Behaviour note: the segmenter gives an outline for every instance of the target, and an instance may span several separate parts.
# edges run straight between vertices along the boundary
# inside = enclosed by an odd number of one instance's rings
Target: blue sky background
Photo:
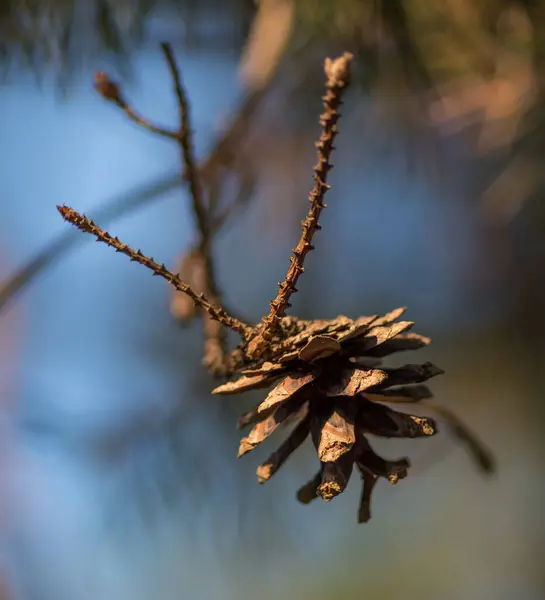
[[[426,355],[448,371],[434,386],[439,398],[470,420],[497,453],[502,471],[489,483],[474,473],[463,451],[444,438],[413,446],[386,445],[390,455],[413,449],[415,476],[395,487],[377,486],[373,522],[356,528],[357,484],[331,505],[298,506],[293,492],[314,472],[310,452],[305,452],[263,489],[252,480],[260,455],[236,462],[236,432],[225,429],[225,413],[238,400],[218,400],[205,394],[212,384],[200,370],[199,327],[182,332],[169,321],[167,286],[105,247],[85,239],[0,316],[10,350],[2,355],[5,390],[0,559],[16,600],[274,598],[333,597],[342,581],[353,598],[536,599],[542,597],[535,551],[543,537],[540,431],[522,369],[504,366],[517,350],[488,342],[485,334],[512,301],[507,295],[497,298],[499,279],[491,274],[468,284],[468,266],[482,260],[479,272],[486,274],[495,257],[482,257],[479,226],[467,202],[453,202],[468,189],[463,176],[438,189],[403,169],[395,157],[364,162],[340,137],[330,196],[317,251],[308,261],[313,286],[320,282],[319,299],[313,300],[311,287],[302,291],[308,313],[323,305],[332,314],[354,310],[371,313],[407,304],[422,333],[432,333],[437,343]],[[38,89],[30,77],[19,76],[0,89],[0,248],[3,273],[15,268],[66,227],[54,207],[63,203],[90,214],[105,202],[178,169],[177,148],[138,129],[91,90],[92,72],[78,73],[65,100],[47,81]],[[221,237],[218,255],[228,299],[247,304],[247,314],[258,319],[285,268],[290,245],[282,244],[284,233],[262,227],[267,202],[286,191],[277,180],[262,185],[256,199],[237,225]],[[226,54],[181,55],[185,85],[190,92],[197,148],[201,156],[238,96],[235,59]],[[191,214],[178,189],[113,224],[110,232],[169,265],[192,238]],[[136,108],[155,121],[174,124],[176,108],[166,67],[156,48],[146,48],[134,58],[136,79],[125,88]],[[116,452],[115,441],[128,423],[145,424],[138,442]],[[155,346],[163,347],[164,355],[153,356]],[[165,425],[175,410],[176,425]],[[481,331],[486,341],[471,341]]]

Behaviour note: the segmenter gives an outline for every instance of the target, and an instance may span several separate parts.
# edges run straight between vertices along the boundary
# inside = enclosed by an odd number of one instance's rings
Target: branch
[[[236,110],[228,126],[220,135],[212,146],[208,155],[199,166],[202,180],[207,182],[207,186],[220,177],[219,171],[229,169],[235,153],[233,149],[245,134],[251,119],[264,96],[264,89],[251,91]],[[75,242],[75,238],[64,233],[42,247],[25,263],[4,281],[0,283],[0,313],[17,294],[22,291],[67,251],[71,249]],[[116,219],[158,198],[160,194],[175,188],[179,183],[169,178],[151,184],[133,198],[125,195],[100,209],[101,216],[96,218],[111,220]],[[116,84],[104,77],[102,83],[113,84],[113,89],[96,89],[104,98],[117,104],[120,108],[125,109],[115,98],[115,93],[122,99]],[[146,128],[160,135],[170,138],[174,132],[154,126],[140,118],[142,127],[145,123],[156,129]],[[222,213],[215,216],[211,226],[214,233],[224,224],[227,215]],[[113,99],[111,95],[112,90],[114,94]]]
[[[289,305],[290,296],[297,291],[295,286],[299,277],[304,271],[304,261],[307,253],[313,249],[311,242],[316,231],[320,229],[319,218],[322,210],[325,206],[323,199],[330,186],[327,183],[327,175],[332,166],[329,161],[333,148],[333,142],[337,133],[337,122],[340,116],[338,110],[342,102],[342,95],[349,82],[351,54],[347,53],[334,60],[326,59],[324,67],[326,76],[326,93],[323,98],[324,111],[320,118],[322,132],[319,140],[316,144],[318,151],[318,161],[314,169],[314,186],[309,195],[310,209],[304,222],[300,239],[290,259],[290,266],[284,280],[279,286],[278,294],[270,304],[269,314],[263,318],[258,334],[248,345],[248,355],[252,358],[259,358],[269,346],[275,330]]]
[[[164,54],[172,77],[174,89],[178,101],[179,119],[179,128],[177,134],[177,140],[180,148],[183,171],[182,177],[188,181],[189,188],[192,201],[192,208],[199,235],[197,251],[201,256],[204,269],[204,287],[201,291],[207,295],[214,304],[221,304],[220,294],[215,280],[213,263],[211,253],[212,238],[211,221],[206,204],[198,166],[194,154],[188,101],[182,82],[180,71],[170,45],[162,42],[161,47]],[[205,318],[204,323],[204,335],[205,339],[204,356],[204,363],[211,372],[218,375],[225,374],[227,370],[226,359],[226,333],[218,322]]]
[[[205,311],[211,318],[237,333],[244,339],[248,338],[252,330],[248,325],[228,315],[224,309],[213,304],[202,294],[195,293],[191,287],[181,280],[178,276],[167,270],[165,266],[157,263],[150,257],[144,256],[140,250],[135,251],[115,237],[104,231],[91,220],[68,206],[57,206],[58,211],[65,220],[71,223],[84,232],[92,234],[100,241],[129,257],[131,261],[137,262],[152,270],[153,274],[164,278],[178,290],[188,295],[198,307]]]
[[[125,100],[117,83],[110,79],[106,73],[102,72],[96,72],[94,80],[94,87],[99,94],[105,99],[112,102],[117,106],[122,109],[129,118],[138,125],[153,133],[175,140],[179,139],[179,133],[155,125],[146,119],[140,116]]]
[[[131,120],[145,129],[155,134],[157,134],[170,139],[177,140],[178,136],[176,132],[168,130],[150,123],[150,122],[137,114],[131,107],[127,105],[123,108],[125,113]]]
[[[209,185],[215,180],[219,179],[222,171],[226,171],[231,168],[237,155],[237,148],[247,131],[250,123],[266,95],[267,88],[258,88],[250,91],[242,100],[224,130],[220,132],[208,156],[200,165],[201,178]]]
[[[198,167],[194,156],[188,102],[182,84],[180,72],[178,68],[170,45],[166,43],[161,43],[161,48],[165,56],[171,74],[178,103],[179,115],[179,128],[177,134],[177,139],[181,148],[184,167],[184,177],[188,180],[192,202],[194,212],[201,237],[201,245],[208,245],[208,222],[204,200],[203,188],[199,179]]]

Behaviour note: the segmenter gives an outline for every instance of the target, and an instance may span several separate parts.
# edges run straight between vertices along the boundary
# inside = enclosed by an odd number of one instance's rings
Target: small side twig
[[[131,107],[127,105],[124,109],[125,114],[134,122],[138,125],[151,132],[152,133],[175,140],[177,140],[178,136],[176,132],[169,130],[153,124],[149,121],[141,116],[137,113]]]
[[[313,249],[311,242],[316,231],[320,229],[319,218],[322,210],[325,206],[323,200],[326,192],[330,187],[327,183],[327,175],[332,167],[329,161],[333,148],[333,143],[337,133],[337,122],[340,116],[338,110],[342,102],[342,94],[349,81],[350,63],[353,57],[349,52],[334,60],[327,59],[325,63],[326,83],[326,92],[323,98],[324,111],[320,119],[322,131],[319,141],[316,143],[318,158],[314,171],[314,186],[309,195],[310,208],[303,225],[300,239],[290,258],[290,266],[283,282],[279,284],[279,290],[276,297],[270,304],[270,311],[262,320],[258,334],[248,345],[248,355],[252,358],[259,358],[268,348],[280,320],[289,306],[290,296],[297,291],[295,287],[298,279],[304,270],[304,263],[307,253]]]
[[[248,339],[253,329],[239,320],[227,314],[225,310],[209,301],[204,294],[198,294],[188,285],[164,266],[156,262],[150,257],[145,256],[140,250],[135,251],[115,237],[104,231],[90,219],[67,206],[56,206],[62,217],[82,231],[94,235],[100,241],[129,257],[131,261],[135,261],[145,266],[152,271],[154,275],[160,276],[167,280],[174,288],[188,295],[198,307],[207,313],[211,318],[237,333],[244,339]]]
[[[122,94],[118,84],[109,78],[107,74],[103,72],[96,72],[94,80],[94,86],[97,92],[105,99],[112,102],[122,109],[129,118],[138,125],[151,132],[170,139],[178,140],[179,134],[175,131],[170,130],[153,124],[148,120],[138,114],[127,102]]]

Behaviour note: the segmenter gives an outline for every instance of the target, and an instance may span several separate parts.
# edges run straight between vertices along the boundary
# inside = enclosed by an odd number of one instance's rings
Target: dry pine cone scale
[[[355,465],[361,473],[364,488],[359,520],[367,520],[370,514],[370,494],[376,479],[382,477],[393,483],[406,476],[410,464],[406,458],[390,462],[376,455],[367,439],[368,435],[409,438],[433,436],[437,431],[437,424],[430,418],[398,412],[382,403],[415,402],[431,397],[431,391],[422,382],[443,372],[430,363],[382,369],[380,363],[383,357],[398,351],[409,350],[428,345],[429,338],[407,333],[414,323],[398,320],[405,310],[401,308],[382,316],[362,317],[353,321],[343,316],[330,321],[289,323],[295,333],[271,349],[268,360],[242,370],[238,379],[216,387],[213,393],[220,395],[236,394],[252,389],[274,386],[262,402],[239,418],[239,427],[253,426],[239,444],[239,457],[253,450],[295,415],[295,427],[283,443],[257,470],[258,482],[263,483],[272,477],[291,455],[309,436],[313,440],[320,464],[319,474],[298,492],[298,498],[305,503],[318,496],[327,502],[345,490]]]

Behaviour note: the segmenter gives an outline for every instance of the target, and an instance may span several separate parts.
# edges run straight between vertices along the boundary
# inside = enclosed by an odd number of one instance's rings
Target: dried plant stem
[[[195,293],[190,286],[181,280],[164,266],[157,263],[151,258],[144,255],[140,250],[136,251],[120,241],[117,237],[113,237],[102,229],[91,220],[68,206],[56,206],[63,218],[85,232],[94,235],[100,241],[129,257],[131,261],[135,261],[149,268],[155,275],[163,277],[176,289],[188,295],[198,307],[205,311],[211,318],[237,333],[244,339],[248,338],[252,330],[249,326],[237,319],[228,315],[224,309],[213,304],[202,294]]]
[[[180,144],[184,166],[184,176],[188,181],[193,204],[193,209],[203,244],[208,238],[208,217],[205,204],[203,190],[199,178],[197,163],[194,157],[188,102],[182,83],[180,72],[170,45],[166,43],[161,43],[161,48],[165,56],[172,77],[178,104],[179,114],[179,127],[177,138]]]
[[[134,111],[126,101],[117,83],[113,81],[104,73],[97,73],[95,77],[95,88],[106,99],[117,105],[134,122],[149,131],[176,141],[179,147],[182,166],[181,180],[188,182],[196,228],[199,235],[195,250],[202,259],[204,281],[198,292],[202,292],[210,299],[211,303],[218,305],[222,304],[218,287],[215,282],[211,251],[213,228],[216,223],[212,223],[210,202],[206,201],[204,190],[200,178],[200,171],[194,155],[188,101],[182,82],[182,78],[171,45],[162,42],[161,47],[170,72],[178,104],[179,124],[175,132],[154,125]],[[226,343],[226,333],[221,324],[205,316],[203,322],[205,342],[204,349],[204,364],[214,375],[223,375],[227,374]]]
[[[105,99],[113,103],[123,111],[135,123],[153,133],[176,140],[180,137],[176,131],[173,131],[157,126],[138,114],[128,103],[123,95],[119,86],[115,81],[111,80],[107,74],[103,72],[96,72],[94,79],[94,86],[97,92]]]
[[[159,126],[155,125],[135,112],[133,108],[127,105],[121,107],[126,115],[135,123],[150,132],[170,139],[178,141],[179,135],[176,131],[172,131]]]
[[[337,122],[340,116],[338,110],[342,102],[342,95],[349,81],[351,54],[347,53],[334,60],[327,59],[325,63],[326,83],[326,92],[323,98],[324,110],[320,118],[322,132],[319,140],[316,144],[318,157],[317,163],[314,168],[314,186],[309,195],[310,208],[303,225],[300,239],[290,258],[290,266],[283,282],[279,284],[279,290],[276,297],[270,304],[270,310],[259,327],[258,333],[248,346],[248,355],[253,358],[258,358],[267,350],[280,320],[285,314],[285,310],[290,306],[289,301],[291,295],[297,291],[295,286],[299,277],[304,272],[304,263],[307,253],[313,249],[311,242],[316,231],[320,229],[319,218],[322,210],[325,206],[323,200],[326,192],[330,187],[327,183],[327,175],[332,166],[329,161],[333,148],[333,143],[337,133]]]
[[[162,42],[161,47],[170,71],[178,104],[179,118],[179,127],[176,138],[179,145],[183,167],[182,179],[187,180],[192,201],[192,208],[199,237],[197,248],[203,259],[205,286],[203,291],[213,304],[221,305],[220,293],[215,280],[213,263],[211,253],[212,235],[210,215],[206,205],[203,187],[200,178],[199,168],[194,154],[189,105],[182,81],[180,71],[170,44]],[[211,372],[218,375],[225,374],[227,370],[226,359],[226,334],[220,323],[205,317],[204,326],[205,345],[204,350],[204,363]]]
[[[246,132],[250,122],[266,93],[263,89],[251,91],[236,110],[228,126],[217,139],[210,150],[208,156],[198,165],[202,181],[206,181],[208,185],[221,177],[221,172],[230,169],[236,153],[234,149]],[[71,235],[67,237],[63,234],[37,251],[26,263],[4,281],[0,283],[0,313],[8,304],[9,300],[22,291],[66,252],[72,248],[75,239]],[[113,202],[111,206],[106,206],[103,210],[108,219],[118,218],[127,212],[158,199],[162,191],[168,191],[176,187],[176,182],[169,178],[150,185],[136,195],[125,200]],[[143,127],[169,139],[177,139],[177,133],[151,124],[131,110],[130,118]],[[240,201],[236,201],[214,216],[214,221],[210,224],[211,233],[215,234],[227,220]],[[213,203],[209,200],[209,210]]]

